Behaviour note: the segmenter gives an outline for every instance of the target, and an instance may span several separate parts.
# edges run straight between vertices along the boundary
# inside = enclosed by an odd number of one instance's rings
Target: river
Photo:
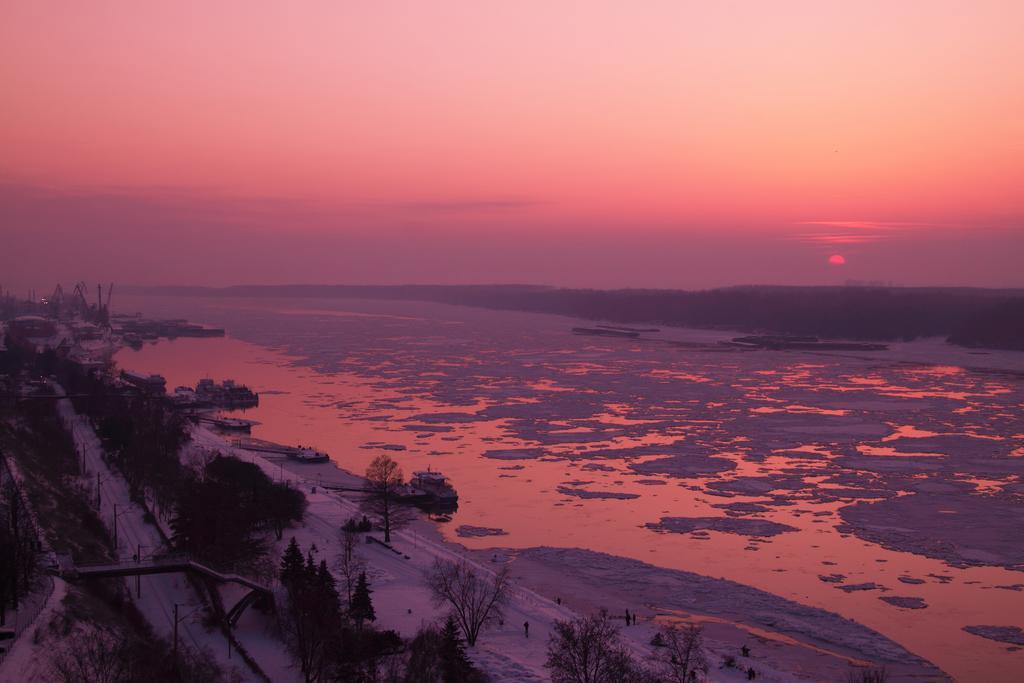
[[[1024,493],[1024,354],[967,352],[931,340],[895,345],[891,351],[859,354],[728,350],[715,344],[729,333],[670,329],[637,340],[573,335],[570,328],[591,323],[555,316],[416,303],[380,301],[123,297],[117,310],[189,319],[226,328],[227,338],[169,340],[116,354],[121,368],[164,374],[170,387],[233,378],[260,392],[260,405],[243,416],[258,421],[252,435],[281,443],[315,445],[346,469],[359,472],[380,452],[391,453],[408,472],[431,467],[448,474],[460,492],[459,510],[441,528],[445,536],[472,548],[554,546],[585,548],[736,581],[846,616],[876,630],[963,680],[1016,680],[1024,662],[1021,650],[963,631],[966,625],[1024,626],[1024,582],[1020,518]],[[460,537],[455,530],[465,524],[503,535]],[[918,598],[916,610],[881,598]]]

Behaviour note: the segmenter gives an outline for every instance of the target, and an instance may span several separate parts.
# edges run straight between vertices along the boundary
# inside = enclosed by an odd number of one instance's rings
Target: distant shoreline
[[[969,348],[1024,350],[1024,289],[841,287],[797,287],[749,286],[698,291],[640,289],[596,290],[513,284],[509,285],[246,285],[217,288],[176,286],[122,288],[126,293],[153,296],[277,298],[347,298],[424,301],[505,310],[555,314],[620,325],[645,325],[735,330],[746,333],[814,336],[822,338],[885,342],[908,341],[923,337],[943,337],[950,343]]]

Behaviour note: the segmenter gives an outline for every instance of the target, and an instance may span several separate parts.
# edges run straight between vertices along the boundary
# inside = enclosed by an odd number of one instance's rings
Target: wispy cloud
[[[926,224],[909,222],[854,219],[817,219],[796,222],[794,225],[803,229],[799,232],[788,235],[787,239],[829,248],[849,247],[876,243],[893,238],[902,232],[917,228],[930,227]]]
[[[857,234],[843,233],[802,233],[791,236],[790,239],[808,243],[826,245],[856,245],[872,243],[885,239],[887,235],[861,233]]]
[[[864,220],[808,220],[798,222],[797,225],[816,226],[849,230],[894,230],[911,228],[916,227],[926,227],[926,224],[907,222],[881,221]]]
[[[390,203],[389,206],[400,209],[437,213],[462,212],[483,212],[516,210],[528,208],[540,205],[545,203],[537,199],[512,197],[508,198],[487,198],[453,199],[422,201],[407,201]]]

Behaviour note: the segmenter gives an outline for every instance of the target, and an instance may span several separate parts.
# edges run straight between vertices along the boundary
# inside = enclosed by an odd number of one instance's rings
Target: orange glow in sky
[[[820,264],[837,246],[863,254],[863,274],[902,282],[1024,285],[1001,254],[1022,244],[1024,202],[1024,2],[600,2],[324,2],[282,3],[217,2],[131,3],[6,0],[0,10],[0,217],[15,242],[31,249],[31,235],[55,234],[75,242],[71,220],[126,244],[146,231],[177,230],[181,251],[164,250],[173,267],[115,271],[125,279],[221,283],[260,280],[238,267],[204,261],[199,240],[251,241],[254,259],[280,251],[276,241],[289,234],[298,266],[273,273],[290,281],[529,280],[560,284],[700,286],[704,284],[832,278]],[[678,251],[676,273],[610,264],[629,255],[627,237],[651,246],[634,254],[639,261],[668,244]],[[601,278],[542,254],[582,244]],[[718,283],[700,275],[695,252],[730,260]],[[336,253],[338,269],[316,259],[326,245],[359,244],[360,257]],[[802,267],[770,270],[756,253],[777,249]],[[117,268],[103,256],[86,251],[94,270]],[[432,246],[431,267],[412,257]],[[479,264],[500,250],[509,260]],[[83,258],[77,242],[66,258]]]

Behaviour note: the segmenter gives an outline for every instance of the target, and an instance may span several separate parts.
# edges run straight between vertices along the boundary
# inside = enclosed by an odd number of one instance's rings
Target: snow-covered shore
[[[732,582],[653,566],[635,560],[577,549],[549,548],[497,551],[468,551],[461,545],[443,540],[434,524],[422,517],[394,536],[394,552],[376,543],[359,549],[370,570],[379,625],[410,637],[422,624],[440,619],[444,611],[433,606],[421,577],[436,557],[471,559],[484,571],[509,561],[518,588],[502,624],[486,632],[471,656],[497,681],[548,680],[544,665],[546,640],[555,620],[607,609],[613,615],[639,610],[641,623],[623,629],[623,634],[640,659],[649,657],[650,641],[661,622],[684,619],[702,622],[706,628],[712,681],[739,680],[739,670],[718,668],[725,655],[739,658],[742,645],[751,647],[751,657],[739,663],[756,668],[762,680],[782,681],[843,679],[852,665],[885,665],[896,680],[945,680],[944,673],[883,636],[849,619]],[[314,544],[334,567],[340,551],[339,530],[344,521],[360,512],[355,494],[343,494],[323,488],[324,483],[353,487],[362,480],[331,463],[310,466],[238,448],[206,427],[197,426],[189,449],[196,457],[218,450],[258,464],[269,476],[294,482],[307,496],[309,506],[304,524],[287,532],[281,546],[294,535],[304,548]],[[236,634],[262,665],[265,629],[243,619]],[[530,622],[530,638],[524,636],[523,622]]]

